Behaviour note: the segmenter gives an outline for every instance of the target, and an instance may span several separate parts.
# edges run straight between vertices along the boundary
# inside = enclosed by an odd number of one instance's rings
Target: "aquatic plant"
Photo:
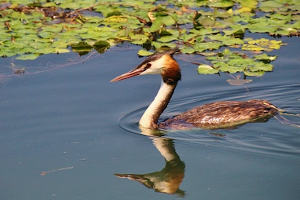
[[[179,47],[181,52],[187,54],[197,54],[205,56],[207,62],[199,65],[198,72],[205,74],[224,72],[232,73],[241,72],[248,76],[260,76],[273,68],[271,62],[275,60],[276,56],[267,54],[272,51],[280,48],[284,43],[280,40],[279,36],[299,36],[300,30],[300,2],[296,0],[183,0],[164,0],[160,1],[150,0],[135,1],[131,0],[78,0],[14,0],[6,1],[0,0],[0,56],[5,57],[16,56],[16,59],[25,60],[32,60],[43,54],[77,52],[81,55],[87,54],[94,49],[100,53],[119,43],[126,42],[144,47],[137,53],[141,56],[151,55],[153,51],[157,51],[169,48]],[[246,33],[265,33],[256,38],[245,37]]]

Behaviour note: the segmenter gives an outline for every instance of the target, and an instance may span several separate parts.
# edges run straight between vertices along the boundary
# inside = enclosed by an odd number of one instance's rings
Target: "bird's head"
[[[174,84],[178,82],[181,78],[181,74],[179,66],[175,59],[173,58],[173,54],[178,50],[176,49],[171,49],[173,50],[166,51],[162,53],[157,53],[151,56],[150,56],[146,59],[134,69],[115,78],[110,81],[114,82],[130,78],[136,76],[140,75],[153,74],[161,74],[162,77],[164,82],[168,84]]]

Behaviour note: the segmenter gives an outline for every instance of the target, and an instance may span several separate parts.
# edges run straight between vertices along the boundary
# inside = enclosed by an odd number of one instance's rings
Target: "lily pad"
[[[170,42],[178,39],[177,38],[177,37],[172,35],[170,36],[164,36],[158,39],[159,42]]]
[[[194,48],[197,52],[201,52],[206,50],[210,50],[219,49],[220,46],[221,48],[222,44],[221,42],[214,41],[212,42],[207,42],[195,43]]]
[[[265,72],[263,71],[258,71],[254,72],[250,71],[246,71],[243,73],[247,76],[263,76]]]
[[[149,38],[146,36],[148,35],[140,34],[129,33],[129,36],[133,44],[135,44],[140,45],[145,43]]]
[[[281,45],[283,45],[282,41],[276,40],[271,40],[264,38],[260,38],[262,39],[254,40],[249,38],[245,40],[249,43],[243,45],[242,48],[242,50],[257,51],[271,51],[277,49],[279,49]]]
[[[254,56],[255,61],[256,60],[259,60],[265,62],[265,63],[269,63],[275,60],[276,60],[277,56],[270,56],[266,54],[262,54]]]
[[[196,50],[194,48],[186,46],[185,46],[181,48],[180,47],[180,51],[183,53],[187,54],[191,54],[195,52]]]
[[[78,53],[80,55],[84,55],[90,52],[93,47],[87,43],[85,42],[79,42],[79,43],[71,45],[73,51]]]
[[[234,2],[230,0],[218,0],[214,1],[210,1],[212,2],[208,5],[211,7],[224,8],[232,7],[234,4]]]
[[[218,34],[214,35],[209,35],[208,38],[212,40],[219,41],[223,43],[223,45],[229,46],[236,45],[240,45],[244,43],[243,40],[242,40],[238,38],[227,36],[225,35]]]
[[[17,60],[33,60],[40,56],[40,54],[26,54],[16,57]]]
[[[149,56],[153,54],[154,53],[149,51],[142,49],[138,51],[138,55],[141,56]]]
[[[165,43],[153,41],[152,44],[153,47],[154,45],[155,49],[159,49],[163,47],[171,48],[175,48],[176,46],[176,44],[172,43]]]
[[[124,42],[142,46],[146,50],[142,50],[137,54],[146,56],[154,51],[177,47],[179,47],[182,53],[191,54],[199,54],[206,58],[213,70],[231,73],[241,72],[247,75],[260,75],[273,69],[272,62],[277,58],[273,55],[257,53],[273,51],[280,48],[283,44],[280,39],[273,39],[267,38],[266,34],[274,36],[300,36],[300,3],[295,0],[202,0],[195,1],[191,0],[178,1],[172,0],[159,1],[149,0],[134,1],[130,0],[112,0],[98,1],[94,0],[88,1],[80,0],[76,1],[50,1],[42,0],[37,2],[22,0],[13,0],[11,4],[0,3],[0,57],[20,56],[16,59],[34,59],[43,54],[56,53],[64,53],[73,51],[83,55],[95,49],[101,54],[114,45]],[[254,33],[255,39],[243,38],[249,32]],[[235,52],[231,52],[228,48],[235,49]],[[205,70],[201,66],[198,70]]]
[[[209,65],[203,64],[202,64],[198,66],[198,73],[201,74],[215,74],[219,72],[219,71],[215,69]]]
[[[110,44],[108,42],[104,41],[99,41],[95,42],[93,46],[97,52],[102,53],[106,51],[106,48],[107,50],[110,46]]]
[[[228,49],[226,49],[222,52],[221,52],[215,56],[208,56],[207,59],[213,64],[213,68],[216,70],[223,72],[227,72],[232,73],[242,72],[246,75],[250,76],[255,76],[256,73],[259,76],[263,74],[263,72],[271,71],[273,70],[273,66],[258,59],[247,57],[245,54],[235,53],[237,52],[232,52]]]

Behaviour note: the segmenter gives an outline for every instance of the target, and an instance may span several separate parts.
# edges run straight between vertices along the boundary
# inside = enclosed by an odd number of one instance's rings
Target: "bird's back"
[[[165,129],[182,129],[194,127],[209,129],[228,128],[237,126],[249,122],[264,121],[277,114],[278,110],[274,105],[265,100],[250,100],[246,101],[224,101],[206,104],[192,109],[180,114],[161,123],[160,123],[159,127]]]

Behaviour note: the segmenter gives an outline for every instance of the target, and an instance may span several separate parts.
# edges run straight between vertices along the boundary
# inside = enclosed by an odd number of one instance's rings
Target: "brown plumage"
[[[250,122],[266,121],[267,120],[278,112],[277,108],[266,100],[249,100],[247,101],[224,101],[211,103],[200,106],[187,111],[165,121],[160,123],[159,126],[162,129],[168,128],[177,129],[184,129],[194,127],[198,127],[206,129],[226,128],[230,128]]]
[[[113,79],[112,82],[118,81],[140,75],[151,74],[161,74],[163,82],[159,91],[155,98],[143,115],[139,123],[141,127],[151,129],[158,129],[156,128],[165,129],[184,129],[196,127],[208,129],[226,128],[233,127],[246,123],[266,120],[278,113],[279,109],[267,101],[263,100],[233,101],[224,101],[207,104],[194,108],[158,124],[159,117],[167,106],[172,96],[178,82],[181,78],[181,72],[178,64],[173,57],[173,55],[177,50],[173,50],[162,53],[158,53],[149,57],[134,69]]]

